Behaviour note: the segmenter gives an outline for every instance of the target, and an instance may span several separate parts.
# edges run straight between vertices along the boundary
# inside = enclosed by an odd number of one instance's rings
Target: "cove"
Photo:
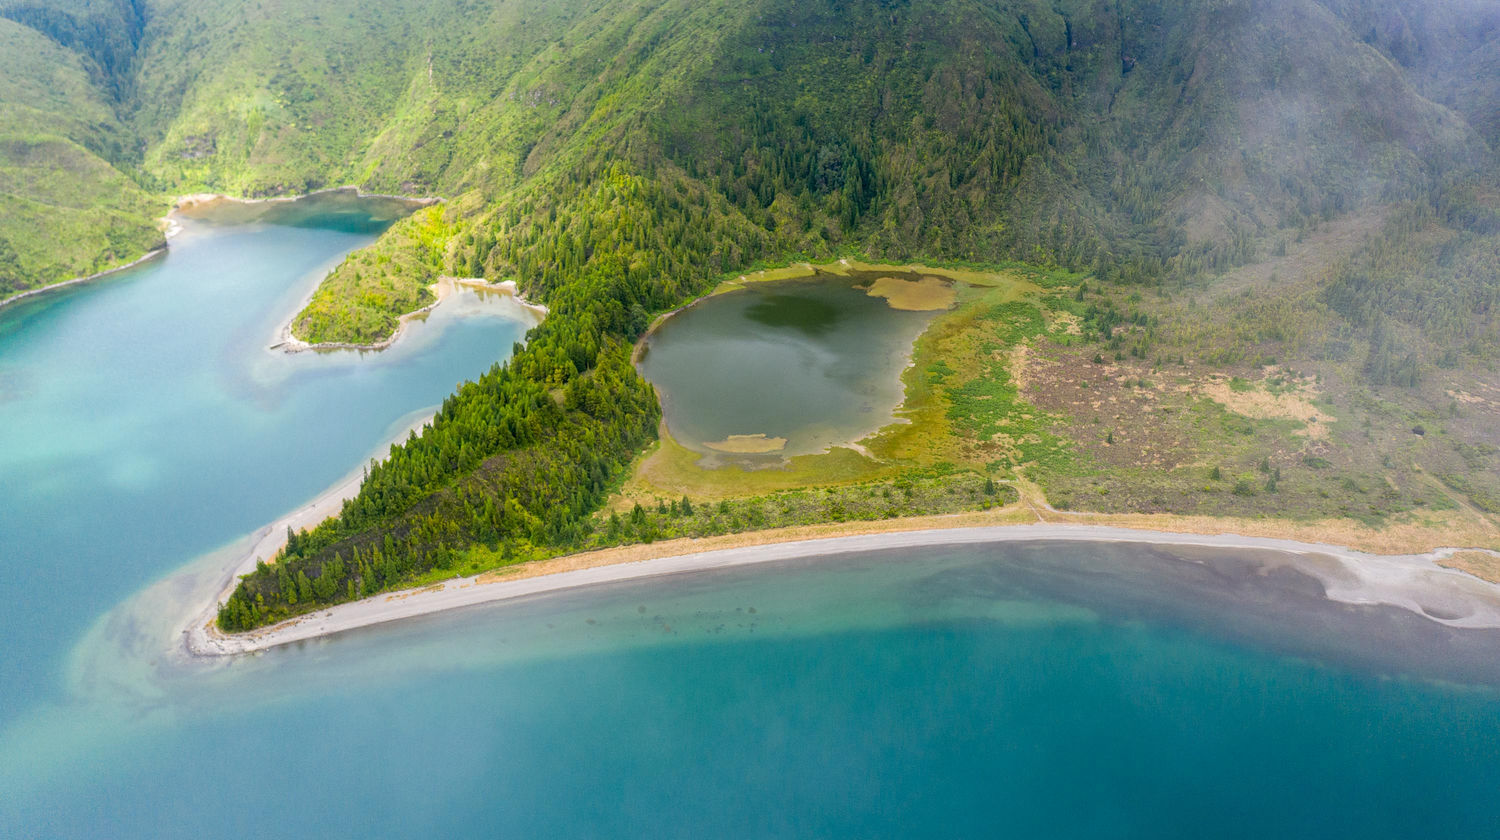
[[[704,465],[730,462],[751,465],[777,464],[789,456],[822,452],[833,446],[853,443],[891,422],[905,392],[899,376],[909,360],[913,342],[950,299],[923,300],[922,290],[948,291],[948,281],[887,271],[751,282],[705,298],[665,319],[646,339],[639,360],[640,372],[659,389],[667,429],[679,443],[705,456]]]
[[[165,256],[126,272],[26,300],[0,310],[0,603],[0,696],[0,725],[60,693],[66,655],[101,614],[140,588],[204,553],[267,523],[330,486],[431,410],[458,384],[506,357],[534,320],[514,300],[463,292],[408,330],[400,342],[383,353],[283,353],[267,349],[325,272],[350,251],[367,244],[411,207],[404,202],[330,193],[292,202],[221,203],[172,217],[182,227]]]

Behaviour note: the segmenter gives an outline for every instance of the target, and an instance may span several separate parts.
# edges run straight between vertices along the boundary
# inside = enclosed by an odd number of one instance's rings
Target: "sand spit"
[[[1370,555],[1343,547],[1228,534],[1200,535],[1091,525],[1035,524],[929,529],[799,540],[695,552],[694,540],[597,552],[529,565],[559,570],[527,576],[527,567],[455,579],[416,590],[383,595],[322,610],[260,630],[230,635],[219,632],[212,623],[214,604],[186,632],[186,650],[197,657],[243,654],[388,622],[465,607],[614,582],[811,557],[893,549],[1035,541],[1120,542],[1233,549],[1267,549],[1280,553],[1273,564],[1296,569],[1322,582],[1329,600],[1355,605],[1383,605],[1403,608],[1453,628],[1500,628],[1500,586],[1439,565],[1434,561],[1454,549],[1443,549],[1424,555]]]
[[[525,309],[536,315],[539,321],[549,314],[548,308],[544,305],[529,301],[520,291],[515,281],[511,280],[502,281],[498,283],[491,283],[481,278],[455,278],[455,282],[483,293],[495,293],[510,296]]]
[[[341,512],[344,501],[355,497],[364,481],[366,467],[361,465],[314,499],[257,531],[253,534],[251,547],[231,565],[227,567],[214,587],[214,601],[194,617],[192,626],[184,634],[199,633],[212,626],[217,614],[218,606],[232,594],[242,576],[255,570],[257,563],[271,560],[286,543],[286,531],[310,529]],[[420,434],[433,418],[433,414],[424,414],[404,427],[371,455],[382,459],[391,446],[401,443],[413,432]]]

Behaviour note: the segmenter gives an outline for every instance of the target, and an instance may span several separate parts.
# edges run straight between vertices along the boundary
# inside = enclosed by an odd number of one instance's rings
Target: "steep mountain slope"
[[[1391,56],[1355,32],[1338,11],[1316,3],[1079,5],[766,2],[735,9],[664,3],[610,27],[607,9],[584,14],[561,37],[568,49],[534,56],[474,123],[434,118],[425,147],[476,149],[469,131],[492,131],[524,142],[513,168],[455,153],[475,194],[457,199],[450,265],[458,272],[513,278],[555,306],[553,317],[508,369],[458,393],[430,434],[399,449],[338,521],[296,541],[278,570],[253,575],[225,611],[226,627],[257,623],[283,611],[299,570],[315,581],[331,574],[335,601],[447,563],[468,544],[569,546],[584,529],[579,515],[613,472],[607,465],[583,488],[528,467],[525,444],[454,455],[483,436],[462,431],[489,389],[520,377],[550,388],[599,387],[598,369],[621,403],[636,401],[617,362],[650,311],[671,305],[725,271],[790,254],[997,259],[1014,256],[1087,268],[1125,282],[1186,283],[1248,259],[1272,236],[1292,237],[1328,218],[1386,202],[1421,198],[1488,161],[1486,141],[1457,112],[1426,99]],[[568,398],[568,409],[601,411],[611,400]],[[515,118],[520,104],[551,112],[538,124]],[[565,504],[536,490],[574,486]]]
[[[775,235],[776,249],[822,255],[845,247],[890,256],[945,254],[981,259],[1016,257],[1093,267],[1132,279],[1190,276],[1245,260],[1262,236],[1372,203],[1423,195],[1442,173],[1478,165],[1488,154],[1484,138],[1457,113],[1420,95],[1450,77],[1430,61],[1424,74],[1409,73],[1354,28],[1379,10],[1340,11],[1306,0],[1271,3],[918,3],[707,3],[509,4],[486,14],[459,4],[412,12],[378,8],[354,18],[338,4],[266,18],[168,6],[161,16],[195,23],[161,30],[144,59],[150,102],[183,101],[147,164],[178,191],[211,187],[257,195],[353,181],[378,190],[469,196],[463,216],[485,215],[507,192],[535,184],[543,195],[564,166],[599,172],[606,157],[649,177],[663,163],[730,201],[737,214]],[[212,67],[183,94],[172,72],[198,51],[187,65]]]
[[[401,4],[188,2],[75,2],[8,6],[6,14],[48,31],[56,42],[18,55],[69,44],[95,98],[106,100],[125,123],[95,132],[120,150],[105,159],[170,194],[215,189],[248,196],[294,193],[347,182],[382,191],[458,196],[473,190],[479,208],[551,168],[608,152],[641,168],[667,161],[725,196],[763,228],[770,214],[809,228],[785,239],[798,251],[852,247],[887,254],[936,253],[1057,260],[1136,277],[1223,267],[1246,257],[1255,237],[1374,201],[1421,194],[1439,173],[1482,161],[1493,123],[1493,10],[1434,2],[1093,2],[865,2],[807,3],[557,2]],[[27,93],[9,90],[0,101],[34,108]]]
[[[166,205],[113,165],[129,156],[129,134],[116,119],[113,104],[98,82],[102,72],[92,60],[66,48],[36,30],[0,16],[0,196],[7,208],[0,216],[0,299],[33,286],[87,274],[136,258],[163,241],[153,219],[164,211]]]

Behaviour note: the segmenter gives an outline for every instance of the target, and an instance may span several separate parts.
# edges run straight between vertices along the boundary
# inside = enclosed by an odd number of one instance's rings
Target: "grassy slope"
[[[1145,5],[1142,31],[1165,27],[1167,37],[1145,38],[1095,9],[1070,10],[1073,17],[1103,14],[1092,31],[1074,27],[1071,45],[1065,41],[1070,11],[926,2],[890,16],[822,5],[768,3],[738,18],[707,7],[698,16],[676,13],[670,26],[632,18],[628,37],[589,18],[565,35],[566,55],[543,54],[523,73],[531,87],[512,85],[506,97],[552,107],[554,123],[528,147],[520,190],[566,189],[545,178],[548,168],[576,161],[590,143],[607,143],[647,174],[666,158],[682,175],[728,198],[730,212],[774,234],[771,253],[825,256],[851,248],[897,260],[924,253],[989,260],[1018,256],[1073,265],[1101,265],[1114,277],[1166,272],[1187,276],[1247,259],[1258,239],[1344,208],[1422,191],[1433,170],[1479,159],[1483,144],[1457,117],[1416,95],[1397,68],[1320,7],[1305,4],[1265,17],[1215,10],[1190,18]],[[817,161],[810,171],[789,172],[785,148]],[[512,179],[505,174],[484,191],[506,204]],[[1271,51],[1297,58],[1267,67],[1252,57]],[[636,57],[642,29],[650,36],[651,53]],[[1134,52],[1132,72],[1124,74],[1117,56]],[[858,188],[850,188],[856,162],[864,167]],[[483,267],[508,274],[518,267],[501,263]],[[673,49],[691,49],[692,61],[679,60]],[[1206,32],[1231,36],[1231,50]],[[490,120],[476,118],[480,131],[495,131]],[[452,143],[466,146],[462,123]]]
[[[701,185],[722,191],[753,224],[780,227],[776,250],[821,255],[853,246],[889,258],[934,253],[978,259],[1019,256],[1078,265],[1101,263],[1127,277],[1173,270],[1190,273],[1244,259],[1255,237],[1305,218],[1425,186],[1431,166],[1475,157],[1476,139],[1456,117],[1422,99],[1387,55],[1360,41],[1367,7],[1335,10],[1303,0],[1275,4],[1032,2],[803,3],[525,2],[495,8],[460,0],[416,7],[343,1],[315,4],[154,3],[129,88],[128,126],[105,134],[147,141],[142,164],[167,194],[211,190],[250,196],[294,193],[338,183],[455,198],[448,223],[489,215],[517,191],[556,189],[556,171],[607,147],[650,169],[668,159]],[[317,324],[319,338],[366,342],[423,294],[421,274],[367,270],[298,321]],[[805,147],[827,171],[787,178],[769,152],[782,145]],[[79,19],[112,14],[110,3],[79,2],[66,8]],[[395,237],[375,246],[382,265],[404,266]],[[95,194],[121,191],[82,170],[70,179]],[[1427,89],[1439,89],[1442,67],[1409,73]],[[1422,33],[1452,30],[1452,14],[1425,23]],[[857,159],[865,195],[846,189]],[[353,300],[386,299],[382,317]],[[123,218],[142,227],[141,208],[131,203]],[[829,173],[848,196],[816,182]],[[81,219],[88,230],[123,220]]]
[[[396,223],[385,237],[386,247],[378,250],[362,250],[349,256],[327,276],[292,324],[293,335],[310,343],[344,343],[375,344],[393,335],[398,326],[398,314],[420,310],[436,301],[429,287],[436,280],[443,263],[444,249],[452,235],[451,226],[443,221],[443,207],[431,205]]]
[[[744,172],[725,180],[709,165],[756,166],[758,142],[792,139],[832,152],[835,167],[857,151],[890,191],[861,225],[838,219],[840,205],[773,191],[769,209],[741,209],[803,228],[787,238],[795,251],[848,242],[891,257],[927,252],[990,258],[999,254],[1082,264],[1111,259],[1124,274],[1175,268],[1190,272],[1246,257],[1249,239],[1306,218],[1425,187],[1432,170],[1477,156],[1480,138],[1455,115],[1418,96],[1484,93],[1485,73],[1456,74],[1428,41],[1449,37],[1483,65],[1493,46],[1464,27],[1463,10],[1425,3],[1407,24],[1390,2],[1324,4],[1295,0],[1266,4],[1144,0],[1124,6],[1083,0],[1049,5],[1027,2],[803,3],[525,2],[494,8],[461,0],[425,5],[192,3],[164,0],[154,4],[132,82],[127,131],[105,130],[114,143],[137,134],[147,142],[143,164],[169,193],[211,189],[247,195],[295,192],[350,181],[373,189],[470,197],[454,213],[469,216],[602,138],[623,139],[641,159],[663,154],[700,179],[739,192]],[[64,4],[79,20],[113,13],[108,2]],[[353,316],[346,338],[355,339],[365,321]],[[1466,110],[1490,134],[1484,111]]]

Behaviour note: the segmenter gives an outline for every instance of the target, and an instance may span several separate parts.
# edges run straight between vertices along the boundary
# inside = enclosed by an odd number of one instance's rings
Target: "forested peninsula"
[[[1372,531],[1421,528],[1493,544],[1500,504],[1495,264],[1500,264],[1500,188],[1493,176],[1500,133],[1500,15],[1489,3],[1437,0],[1132,0],[1122,3],[851,0],[729,2],[532,0],[503,4],[286,4],[267,15],[230,0],[71,0],[43,5],[0,3],[0,187],[13,211],[0,218],[0,296],[126,262],[154,247],[170,196],[204,191],[251,197],[306,193],[332,184],[447,200],[413,214],[335,269],[292,325],[307,342],[371,343],[387,337],[439,276],[508,280],[551,311],[509,361],[457,389],[424,432],[393,448],[335,520],[289,538],[284,554],[248,575],[219,616],[234,631],[412,582],[607,544],[783,524],[974,510],[1035,498],[1058,508],[1114,514],[1279,517]],[[781,470],[706,475],[659,433],[660,405],[629,356],[655,316],[758,269],[847,259],[974,272],[954,308],[918,341],[905,383],[912,428]]]

